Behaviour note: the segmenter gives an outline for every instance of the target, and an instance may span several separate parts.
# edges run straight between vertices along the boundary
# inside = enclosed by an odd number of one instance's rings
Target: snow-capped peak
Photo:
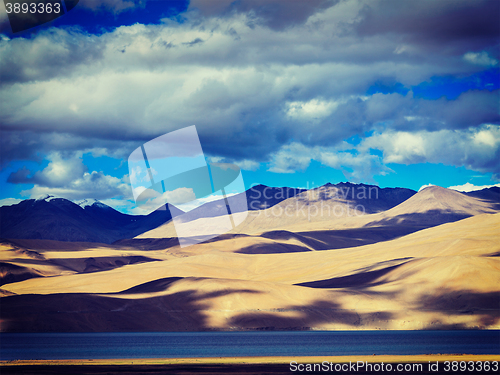
[[[99,201],[95,199],[85,199],[79,202],[74,202],[78,205],[83,208],[91,206],[96,206],[102,208],[108,208],[110,207],[106,205]]]
[[[44,196],[40,197],[35,200],[38,201],[44,201],[48,202],[52,200],[57,199],[57,198],[51,195],[47,194]]]

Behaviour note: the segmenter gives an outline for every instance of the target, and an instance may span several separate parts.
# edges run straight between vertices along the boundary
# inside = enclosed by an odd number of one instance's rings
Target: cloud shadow
[[[438,294],[425,294],[420,297],[417,303],[416,309],[428,311],[437,311],[447,315],[474,315],[479,317],[480,328],[487,328],[490,326],[497,325],[500,320],[500,291],[488,292],[481,292],[470,290],[456,290],[444,289]],[[437,328],[433,323],[432,328]]]
[[[405,261],[405,262],[380,269],[371,271],[365,270],[351,275],[339,277],[295,284],[294,285],[313,288],[362,288],[371,287],[383,284],[383,281],[377,281],[378,279],[397,268],[409,262],[410,261]]]
[[[199,331],[214,330],[208,324],[207,317],[204,311],[210,309],[208,299],[236,293],[261,293],[257,291],[246,289],[228,289],[207,293],[202,293],[193,289],[166,295],[143,298],[120,298],[120,295],[129,294],[159,292],[168,290],[173,283],[182,278],[165,278],[142,284],[118,293],[101,294],[79,293],[66,293],[43,295],[34,294],[28,295],[15,295],[2,298],[2,308],[0,312],[2,323],[2,332],[112,332]]]
[[[387,321],[392,318],[392,314],[388,312],[360,313],[355,311],[342,309],[341,305],[332,301],[318,300],[309,305],[301,306],[293,306],[267,311],[261,311],[241,314],[230,319],[229,326],[233,329],[262,330],[308,330],[321,324],[334,323],[344,324],[353,327],[357,327],[363,324],[364,321]]]

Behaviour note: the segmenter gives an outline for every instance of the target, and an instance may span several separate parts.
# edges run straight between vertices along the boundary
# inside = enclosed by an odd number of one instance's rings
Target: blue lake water
[[[397,355],[426,354],[451,354],[455,353],[478,354],[500,354],[500,331],[471,331],[311,331],[289,332],[188,332],[92,333],[6,333],[0,334],[0,360],[31,359],[88,359],[111,358],[161,358],[194,357],[259,356],[307,356],[392,354]]]

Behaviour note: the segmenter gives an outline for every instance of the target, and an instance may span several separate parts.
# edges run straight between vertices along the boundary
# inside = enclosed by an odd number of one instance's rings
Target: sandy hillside
[[[2,331],[9,331],[88,331],[246,329],[414,329],[437,328],[500,328],[499,304],[500,300],[500,214],[481,214],[470,218],[426,229],[391,240],[350,248],[316,251],[311,244],[309,251],[269,254],[238,254],[242,247],[255,245],[255,241],[273,241],[275,246],[303,246],[304,242],[292,237],[287,239],[246,236],[231,237],[182,249],[176,247],[147,251],[124,247],[98,247],[69,251],[49,249],[40,252],[48,263],[63,259],[82,264],[90,255],[98,263],[115,254],[114,259],[133,256],[147,257],[150,261],[122,264],[116,267],[98,271],[65,273],[61,271],[59,276],[33,278],[3,285],[4,294],[15,294],[2,299]],[[12,259],[12,249],[2,249],[10,253],[9,263],[24,264],[19,260]]]
[[[424,189],[397,206],[389,210],[373,214],[366,214],[365,205],[377,206],[375,195],[360,204],[356,205],[351,201],[334,192],[325,195],[314,191],[305,192],[281,202],[275,206],[265,210],[249,212],[248,217],[232,233],[237,233],[254,235],[277,230],[287,230],[293,232],[346,229],[351,228],[390,226],[405,226],[409,228],[408,233],[416,230],[462,219],[482,213],[498,213],[498,203],[468,196],[459,192],[436,186],[432,186]],[[161,226],[138,236],[135,238],[167,238],[176,236],[175,226],[171,221]],[[199,225],[203,225],[203,221],[199,220]]]
[[[484,213],[498,213],[498,203],[473,197],[454,191],[436,186],[424,189],[399,205],[386,211],[374,214],[363,214],[363,207],[357,206],[350,200],[336,192],[336,188],[323,189],[305,192],[285,200],[266,210],[249,212],[248,217],[236,228],[225,235],[216,238],[211,241],[230,240],[233,244],[221,247],[231,251],[248,254],[264,254],[350,248],[395,239],[420,230]],[[174,223],[170,222],[136,237],[145,244],[156,239],[175,238],[176,234]],[[191,222],[193,228],[208,232],[226,219],[222,217],[215,217],[207,221],[202,219]],[[373,193],[370,198],[360,201],[376,208],[380,204],[376,202],[376,197]],[[177,242],[171,241],[165,248],[175,246]],[[237,213],[237,217],[245,214]]]

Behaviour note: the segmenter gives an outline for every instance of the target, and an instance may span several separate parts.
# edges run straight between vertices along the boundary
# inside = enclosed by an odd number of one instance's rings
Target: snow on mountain
[[[83,200],[78,202],[78,201],[75,202],[76,204],[85,209],[87,207],[97,207],[106,209],[111,207],[101,202],[96,199],[85,199]]]
[[[49,202],[55,199],[60,199],[56,197],[48,194],[47,194],[44,196],[40,197],[34,200],[37,201],[44,201]]]

